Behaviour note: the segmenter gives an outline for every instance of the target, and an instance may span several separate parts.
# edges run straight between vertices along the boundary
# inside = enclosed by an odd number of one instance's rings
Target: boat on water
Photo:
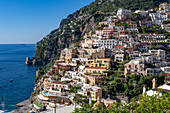
[[[10,82],[13,82],[13,79],[11,79]]]
[[[0,109],[0,113],[5,113],[5,111],[1,110]]]

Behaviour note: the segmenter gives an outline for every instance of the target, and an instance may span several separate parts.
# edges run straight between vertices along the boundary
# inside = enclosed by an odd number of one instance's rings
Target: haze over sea
[[[33,57],[35,53],[36,45],[34,44],[27,44],[23,45],[19,44],[0,44],[0,67],[4,67],[0,70],[0,87],[1,85],[0,92],[0,98],[3,96],[5,97],[5,108],[7,111],[11,111],[18,108],[17,107],[16,104],[23,101],[27,99],[31,96],[31,92],[33,92],[34,84],[34,76],[36,72],[37,68],[37,67],[30,66],[26,66],[25,64],[25,60],[27,56]],[[0,106],[0,110],[2,110],[2,106]],[[13,82],[10,82],[11,79],[13,79]],[[0,105],[2,101],[0,99],[0,103]]]

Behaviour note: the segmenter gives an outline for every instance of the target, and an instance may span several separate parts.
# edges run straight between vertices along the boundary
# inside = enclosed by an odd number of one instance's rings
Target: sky
[[[59,25],[61,20],[77,10],[89,4],[95,0],[0,0],[0,44],[10,44],[31,43],[35,43],[39,41],[54,29],[58,28]]]

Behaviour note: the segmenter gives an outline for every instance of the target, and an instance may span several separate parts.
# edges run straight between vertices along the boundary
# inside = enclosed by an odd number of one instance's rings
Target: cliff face
[[[49,62],[50,60],[55,58],[59,56],[60,55],[60,51],[65,48],[70,46],[71,44],[81,40],[82,35],[87,32],[91,31],[96,27],[95,18],[96,18],[95,15],[93,16],[87,16],[87,18],[83,21],[87,21],[85,22],[81,22],[81,25],[77,24],[77,22],[74,22],[75,25],[71,26],[71,28],[66,24],[63,23],[68,22],[66,23],[72,22],[70,21],[74,19],[72,19],[66,18],[68,19],[62,20],[62,21],[59,28],[53,31],[48,35],[41,40],[41,41],[37,43],[36,50],[35,58],[33,60],[33,64],[45,64]],[[73,15],[71,16],[75,16],[77,15]],[[74,18],[75,20],[75,17]]]
[[[60,24],[59,28],[52,31],[49,34],[36,44],[36,52],[35,57],[31,59],[29,64],[38,65],[43,65],[49,63],[51,59],[53,59],[59,57],[60,53],[61,50],[65,48],[70,46],[72,44],[81,40],[83,35],[86,33],[95,29],[99,21],[101,21],[107,16],[115,14],[118,8],[118,7],[122,6],[122,8],[126,8],[130,9],[132,8],[127,6],[132,5],[133,5],[132,10],[141,9],[148,9],[159,5],[160,2],[167,2],[167,0],[160,0],[162,1],[156,0],[108,0],[95,0],[97,1],[93,2],[89,5],[84,7],[77,11],[76,10],[73,14],[69,14],[67,18],[62,20]],[[148,6],[147,3],[152,4],[153,2],[153,6]],[[139,5],[139,6],[136,5],[140,4]]]

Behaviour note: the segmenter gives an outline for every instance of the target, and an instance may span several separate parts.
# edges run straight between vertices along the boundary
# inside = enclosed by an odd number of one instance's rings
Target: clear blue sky
[[[55,29],[58,28],[61,19],[66,18],[68,14],[70,14],[84,6],[89,4],[95,0],[0,0],[0,44],[5,43],[31,43],[35,43],[40,40],[47,35],[50,31]]]

